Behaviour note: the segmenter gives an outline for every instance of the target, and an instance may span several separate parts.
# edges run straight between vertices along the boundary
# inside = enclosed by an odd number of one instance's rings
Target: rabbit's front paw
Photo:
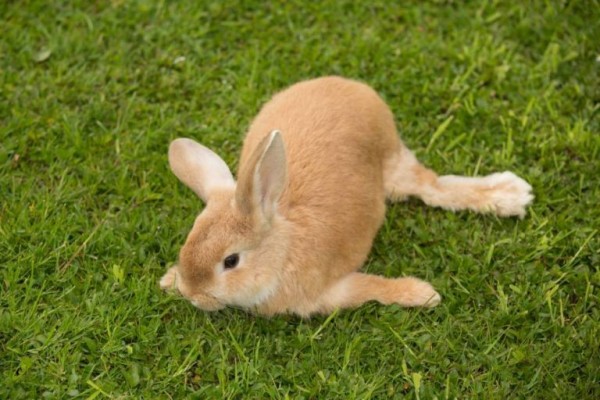
[[[402,278],[396,279],[397,289],[397,297],[394,302],[406,307],[433,307],[437,305],[441,302],[441,296],[436,291],[430,283],[413,277]]]

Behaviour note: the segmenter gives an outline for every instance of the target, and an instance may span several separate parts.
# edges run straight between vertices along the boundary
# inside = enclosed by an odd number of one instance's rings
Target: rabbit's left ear
[[[287,164],[284,145],[280,132],[275,130],[265,137],[259,144],[251,156],[248,163],[240,171],[236,193],[236,203],[242,212],[249,214],[254,214],[268,222],[272,219],[277,209],[277,203],[287,183]]]
[[[208,202],[212,193],[216,190],[223,189],[235,189],[235,182],[231,173],[225,162],[214,152],[191,139],[184,138],[180,138],[173,141],[170,145],[168,154],[169,162],[172,171],[179,179],[183,183],[194,191],[204,202]]]

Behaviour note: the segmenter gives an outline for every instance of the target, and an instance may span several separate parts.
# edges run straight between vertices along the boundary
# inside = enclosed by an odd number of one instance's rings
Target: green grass
[[[596,1],[431,1],[244,2],[82,1],[7,1],[0,6],[0,398],[286,398],[329,399],[375,398],[600,399],[600,203],[600,81],[600,4]],[[444,297],[441,305],[433,310],[410,310],[369,304],[359,309],[306,320],[285,316],[266,319],[231,309],[207,315],[188,303],[159,291],[157,281],[175,258],[201,204],[167,169],[166,152],[169,141],[179,136],[191,136],[214,148],[235,168],[245,129],[264,101],[277,91],[301,79],[334,73],[364,80],[382,94],[394,112],[402,137],[426,164],[443,173],[470,174],[512,170],[531,182],[537,199],[524,221],[429,209],[417,201],[391,205],[366,267],[370,272],[392,276],[415,275],[431,281]]]

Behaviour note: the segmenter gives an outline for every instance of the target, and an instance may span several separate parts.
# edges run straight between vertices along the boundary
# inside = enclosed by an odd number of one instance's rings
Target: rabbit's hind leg
[[[387,159],[384,166],[384,183],[387,198],[393,201],[405,200],[409,195],[421,198],[426,204],[455,211],[465,209],[483,213],[492,213],[502,217],[511,216],[524,217],[526,206],[531,203],[534,197],[531,193],[532,188],[526,181],[511,172],[496,173],[481,177],[468,177],[451,175],[439,176],[433,171],[423,166],[407,147],[401,146],[400,150]]]

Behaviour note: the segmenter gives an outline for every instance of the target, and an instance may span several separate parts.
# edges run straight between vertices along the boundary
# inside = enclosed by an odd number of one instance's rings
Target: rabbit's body
[[[265,105],[252,124],[245,140],[240,165],[245,165],[258,143],[273,130],[280,130],[287,154],[288,184],[279,201],[279,213],[290,222],[292,229],[289,245],[289,264],[281,267],[285,272],[294,274],[294,284],[287,288],[265,305],[266,310],[288,309],[304,313],[313,311],[315,301],[331,283],[361,267],[369,253],[372,242],[385,216],[385,198],[383,180],[383,162],[399,145],[391,113],[374,91],[365,85],[338,78],[326,78],[300,83],[277,95]]]
[[[336,77],[327,77],[299,83],[278,94],[264,106],[252,124],[244,142],[236,185],[214,153],[186,139],[174,142],[170,151],[170,161],[175,174],[207,202],[207,207],[197,220],[180,254],[180,265],[172,268],[161,280],[162,287],[175,287],[201,309],[213,309],[228,305],[240,306],[264,314],[291,312],[303,315],[330,312],[336,308],[354,307],[370,300],[407,306],[431,306],[439,303],[440,297],[428,283],[414,278],[386,279],[356,272],[364,263],[376,234],[384,219],[386,198],[402,199],[410,195],[419,196],[428,204],[454,209],[470,208],[479,211],[491,211],[501,215],[523,215],[525,205],[531,201],[530,186],[511,173],[497,174],[482,178],[439,177],[420,164],[398,138],[391,110],[371,88],[361,83]],[[229,254],[239,257],[233,269],[226,267]],[[277,130],[282,134],[269,133]]]

